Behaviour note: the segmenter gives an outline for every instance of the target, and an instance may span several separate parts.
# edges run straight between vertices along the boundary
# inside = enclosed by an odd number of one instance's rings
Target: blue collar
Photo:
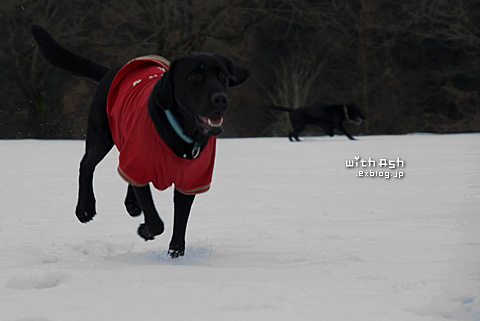
[[[193,141],[193,139],[189,137],[184,133],[183,129],[174,116],[171,111],[167,109],[168,110],[164,110],[167,118],[172,128],[174,129],[175,133],[187,143],[190,144],[194,143],[194,144],[192,151],[192,157],[194,158],[198,157],[198,156],[200,152],[200,147],[198,143]]]
[[[183,129],[174,116],[171,112],[171,111],[167,109],[165,112],[167,118],[170,124],[178,136],[184,140],[185,142],[190,144],[193,143],[193,139],[189,137],[184,134]]]

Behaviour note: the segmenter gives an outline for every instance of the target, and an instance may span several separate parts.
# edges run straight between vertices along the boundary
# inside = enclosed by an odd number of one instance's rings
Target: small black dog
[[[347,136],[351,140],[355,140],[346,130],[343,125],[343,122],[348,120],[357,124],[361,124],[361,122],[366,120],[359,108],[353,104],[349,104],[343,105],[337,104],[324,106],[320,105],[316,105],[295,109],[287,107],[277,106],[268,106],[269,108],[290,112],[290,119],[293,129],[293,131],[287,135],[290,141],[294,140],[299,141],[298,135],[304,130],[307,125],[317,125],[322,127],[327,135],[333,137],[335,128]]]
[[[139,216],[143,210],[145,222],[139,226],[138,233],[144,240],[151,240],[164,232],[164,225],[155,208],[149,186],[151,182],[157,189],[164,190],[174,183],[174,226],[168,254],[172,259],[184,255],[186,226],[195,195],[209,190],[215,155],[215,136],[222,133],[223,116],[228,105],[228,88],[243,83],[249,76],[248,71],[235,65],[232,60],[223,56],[207,53],[197,53],[188,55],[171,63],[159,56],[148,56],[134,59],[122,66],[110,68],[73,53],[62,47],[40,26],[31,24],[31,31],[42,55],[54,66],[67,70],[75,75],[89,78],[97,82],[98,86],[89,111],[85,154],[80,164],[79,189],[76,217],[83,223],[89,222],[96,214],[96,202],[93,189],[93,174],[96,166],[116,144],[120,152],[118,172],[129,184],[125,201],[126,209],[131,216]]]

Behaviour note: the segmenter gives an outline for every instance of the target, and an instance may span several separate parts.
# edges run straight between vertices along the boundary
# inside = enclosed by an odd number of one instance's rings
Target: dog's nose
[[[226,94],[221,92],[216,92],[212,94],[211,99],[211,105],[219,109],[226,109],[228,105],[228,98]]]

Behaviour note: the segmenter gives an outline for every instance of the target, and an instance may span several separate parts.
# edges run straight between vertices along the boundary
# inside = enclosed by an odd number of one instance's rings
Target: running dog
[[[333,137],[335,128],[345,135],[351,140],[355,140],[355,138],[347,132],[343,125],[344,120],[360,124],[366,120],[361,111],[360,108],[353,104],[347,104],[343,105],[337,104],[324,106],[320,105],[315,105],[307,107],[301,107],[297,109],[279,106],[268,106],[269,108],[290,112],[290,119],[293,129],[293,131],[287,135],[290,141],[297,140],[295,141],[300,141],[299,136],[300,132],[304,130],[307,125],[314,125],[321,126],[327,135]]]
[[[96,214],[96,203],[93,187],[93,174],[96,166],[115,145],[120,152],[118,170],[119,174],[128,184],[125,206],[130,216],[139,216],[143,211],[144,219],[137,232],[145,240],[151,240],[164,232],[164,224],[157,212],[152,199],[150,184],[161,191],[174,184],[174,222],[172,239],[169,245],[168,255],[173,259],[184,255],[186,227],[192,205],[196,194],[208,191],[212,177],[216,146],[216,137],[223,132],[223,117],[228,105],[228,88],[242,84],[249,76],[248,70],[237,66],[230,58],[210,53],[193,53],[170,63],[167,59],[159,56],[146,56],[133,59],[124,65],[110,68],[69,51],[57,43],[43,27],[32,24],[30,28],[38,48],[45,59],[53,65],[68,71],[77,76],[89,78],[99,83],[89,109],[85,153],[80,164],[78,203],[76,207],[76,216],[82,224],[91,221]]]

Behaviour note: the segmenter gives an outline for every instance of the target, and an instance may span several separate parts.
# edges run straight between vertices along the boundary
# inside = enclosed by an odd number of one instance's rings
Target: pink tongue
[[[211,126],[220,126],[223,122],[223,117],[218,115],[213,115],[209,117],[201,117],[202,121],[207,124]]]
[[[220,125],[223,121],[223,117],[219,116],[221,117],[214,117],[210,118],[210,123],[214,125]]]

